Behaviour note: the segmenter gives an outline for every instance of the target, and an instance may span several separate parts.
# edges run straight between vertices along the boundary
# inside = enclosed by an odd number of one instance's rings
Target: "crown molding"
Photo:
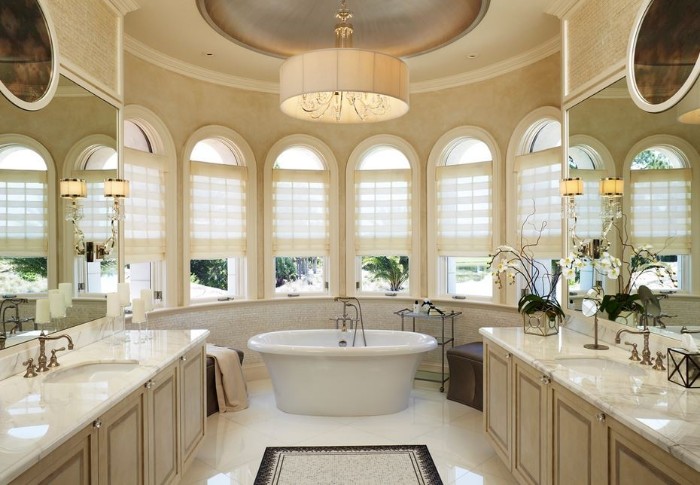
[[[128,35],[124,36],[124,47],[125,51],[139,58],[164,69],[192,78],[225,86],[246,90],[275,94],[279,92],[279,83],[257,81],[252,79],[229,75],[192,65],[164,54],[148,46]],[[410,93],[416,93],[432,92],[487,80],[530,65],[561,51],[560,37],[556,36],[542,44],[524,53],[475,71],[447,77],[411,84]]]
[[[487,80],[525,67],[548,57],[560,51],[561,47],[560,37],[556,36],[542,44],[528,51],[513,57],[478,70],[438,79],[411,84],[411,93],[422,93],[435,91],[457,87],[464,85]]]
[[[545,13],[555,16],[560,19],[563,19],[573,8],[581,0],[555,0],[550,6],[545,9]]]
[[[252,79],[229,75],[196,66],[171,57],[151,48],[139,41],[128,35],[124,35],[124,47],[125,51],[150,63],[162,68],[191,78],[226,86],[246,90],[277,94],[279,91],[278,83],[263,82]]]
[[[140,9],[141,7],[137,0],[105,0],[112,4],[113,7],[117,9],[117,10],[121,15],[125,15],[130,12]]]

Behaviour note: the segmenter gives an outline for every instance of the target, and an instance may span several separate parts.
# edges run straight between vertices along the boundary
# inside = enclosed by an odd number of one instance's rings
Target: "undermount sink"
[[[103,382],[125,374],[139,367],[138,361],[130,360],[125,361],[117,361],[87,362],[69,367],[61,368],[51,371],[44,379],[43,383],[82,383]]]
[[[557,363],[573,371],[593,376],[617,375],[634,376],[641,376],[646,375],[646,371],[637,363],[626,364],[605,358],[579,357],[572,357],[570,358],[561,358],[556,360]]]

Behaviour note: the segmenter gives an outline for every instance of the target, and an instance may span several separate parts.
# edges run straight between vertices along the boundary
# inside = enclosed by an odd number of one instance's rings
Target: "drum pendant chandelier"
[[[352,48],[353,27],[349,21],[353,15],[342,0],[336,16],[338,22],[335,27],[335,48],[310,51],[288,58],[280,68],[280,108],[283,113],[302,120],[344,124],[382,121],[398,118],[409,110],[409,76],[407,64],[396,57],[373,51]]]

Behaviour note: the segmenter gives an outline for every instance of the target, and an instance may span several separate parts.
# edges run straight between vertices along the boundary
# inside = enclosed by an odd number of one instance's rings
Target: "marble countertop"
[[[609,350],[590,350],[583,348],[584,344],[593,342],[593,338],[562,327],[558,335],[544,337],[525,334],[521,328],[481,328],[480,333],[514,355],[595,406],[611,417],[620,422],[696,470],[700,471],[700,389],[687,389],[667,380],[667,371],[657,371],[629,360],[630,351],[607,343]],[[597,374],[589,371],[577,371],[562,365],[560,359],[573,357],[605,358],[642,371],[633,376],[609,372]],[[642,348],[642,336],[625,334],[624,339],[638,344],[640,355]],[[666,351],[667,350],[650,346],[654,358],[657,350]]]
[[[123,335],[116,343],[110,339],[100,340],[89,345],[59,354],[60,367],[30,378],[24,378],[22,373],[0,381],[0,483],[7,483],[35,464],[62,443],[96,419],[129,394],[196,345],[204,343],[209,332],[205,330],[163,330],[151,332],[152,338],[141,342],[137,332],[129,332],[129,341],[125,343]],[[59,383],[43,382],[50,376],[61,370],[81,363],[110,361],[127,360],[137,361],[140,365],[132,370],[101,382],[83,383]],[[47,354],[51,348],[64,346],[67,341],[63,340],[47,342]]]

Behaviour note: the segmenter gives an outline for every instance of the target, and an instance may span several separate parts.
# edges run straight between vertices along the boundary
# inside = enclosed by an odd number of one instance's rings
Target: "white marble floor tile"
[[[182,485],[252,485],[266,446],[337,446],[399,444],[427,444],[445,485],[473,485],[511,484],[515,481],[487,443],[482,430],[482,413],[461,404],[446,400],[445,394],[433,389],[414,389],[408,410],[391,415],[362,417],[322,417],[291,415],[278,410],[275,405],[274,394],[269,380],[249,382],[248,387],[250,405],[248,409],[234,413],[216,414],[208,418],[207,434],[195,461],[183,476]]]

